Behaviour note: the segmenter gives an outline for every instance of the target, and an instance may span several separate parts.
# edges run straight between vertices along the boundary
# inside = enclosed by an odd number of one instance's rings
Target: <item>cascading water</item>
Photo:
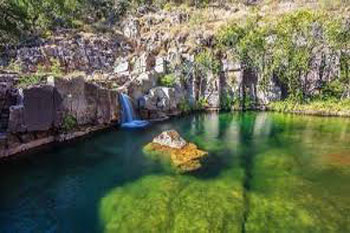
[[[146,126],[150,123],[148,121],[142,120],[138,120],[134,111],[132,104],[130,100],[130,97],[124,94],[121,94],[120,100],[121,98],[122,112],[122,127],[127,128],[141,128]]]

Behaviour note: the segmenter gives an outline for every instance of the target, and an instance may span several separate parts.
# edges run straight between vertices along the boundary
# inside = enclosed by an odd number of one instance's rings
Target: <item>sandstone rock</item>
[[[155,138],[152,143],[150,143],[144,147],[144,152],[149,155],[167,159],[170,159],[171,163],[176,170],[182,173],[187,172],[193,171],[197,170],[202,167],[201,161],[209,154],[204,151],[199,150],[196,145],[192,143],[188,143],[174,130],[170,130],[164,132]]]

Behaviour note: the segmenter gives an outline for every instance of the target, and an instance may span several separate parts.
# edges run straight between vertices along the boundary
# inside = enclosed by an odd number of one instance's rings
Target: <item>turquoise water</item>
[[[350,119],[310,117],[272,113],[249,113],[198,114],[155,124],[148,128],[136,130],[114,129],[64,145],[54,145],[21,157],[0,163],[0,233],[13,233],[70,232],[74,233],[117,232],[255,232],[317,232],[324,233],[333,232],[346,233],[350,231]],[[177,129],[184,138],[197,144],[199,148],[209,151],[209,157],[202,170],[192,174],[178,175],[142,153],[142,148],[155,136],[166,129]]]

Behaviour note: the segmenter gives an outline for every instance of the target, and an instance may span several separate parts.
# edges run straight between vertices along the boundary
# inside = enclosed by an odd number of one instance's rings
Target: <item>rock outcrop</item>
[[[119,100],[117,91],[103,88],[93,83],[86,82],[83,76],[58,78],[48,77],[47,82],[42,83],[28,87],[24,89],[17,89],[14,84],[13,80],[14,74],[7,74],[5,73],[0,75],[4,81],[7,76],[6,88],[2,89],[0,94],[1,114],[1,124],[0,157],[12,155],[38,146],[56,141],[61,141],[71,139],[88,133],[96,130],[108,127],[119,122],[120,116],[120,111]]]
[[[132,48],[124,38],[122,35],[109,36],[105,34],[97,35],[85,33],[70,33],[58,32],[59,36],[56,36],[51,39],[45,40],[39,43],[28,46],[23,46],[16,50],[11,52],[11,56],[7,58],[13,60],[20,64],[23,72],[36,72],[38,65],[49,66],[51,65],[51,60],[56,59],[64,69],[67,72],[75,71],[78,70],[90,73],[96,70],[100,70],[111,71],[117,58],[121,55],[126,54],[132,50]]]
[[[181,149],[187,145],[187,142],[181,137],[177,131],[173,130],[169,130],[163,132],[159,135],[153,139],[153,143],[156,143],[161,145],[164,146],[177,149]]]
[[[200,169],[202,166],[201,161],[209,154],[206,152],[198,149],[195,144],[186,142],[179,134],[176,130],[170,130],[169,131],[165,131],[153,139],[152,143],[150,143],[143,148],[145,153],[160,159],[166,161],[170,159],[171,164],[177,171],[182,173],[187,172],[194,171]]]

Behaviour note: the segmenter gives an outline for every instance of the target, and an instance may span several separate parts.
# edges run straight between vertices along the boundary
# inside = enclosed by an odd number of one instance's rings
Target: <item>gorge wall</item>
[[[117,25],[118,30],[114,33],[88,33],[74,30],[56,31],[49,39],[43,39],[38,42],[8,49],[1,55],[1,63],[5,70],[15,67],[15,71],[3,71],[0,75],[0,130],[1,134],[0,155],[4,156],[17,153],[42,144],[69,139],[119,122],[121,112],[118,99],[118,93],[126,93],[132,98],[134,106],[143,119],[162,119],[195,110],[219,110],[266,109],[271,102],[282,100],[291,96],[294,89],[299,89],[303,98],[310,98],[317,95],[323,91],[323,87],[344,76],[344,55],[350,51],[327,43],[325,30],[316,20],[308,22],[308,27],[303,29],[306,33],[293,32],[287,37],[293,39],[288,46],[295,49],[297,56],[301,50],[307,54],[307,60],[302,56],[293,57],[297,62],[292,74],[288,69],[293,66],[288,57],[276,65],[275,48],[279,47],[278,34],[266,33],[258,27],[240,26],[246,23],[231,25],[226,18],[237,20],[248,16],[248,9],[228,6],[205,13],[210,20],[203,24],[196,22],[198,11],[190,13],[179,8],[173,11],[157,10],[146,8],[139,9],[136,15],[129,15]],[[297,86],[289,85],[295,81],[290,78],[295,76]],[[28,77],[37,77],[28,83]],[[315,44],[308,48],[309,40]],[[250,33],[258,39],[251,40]],[[288,9],[294,10],[292,4]]]

